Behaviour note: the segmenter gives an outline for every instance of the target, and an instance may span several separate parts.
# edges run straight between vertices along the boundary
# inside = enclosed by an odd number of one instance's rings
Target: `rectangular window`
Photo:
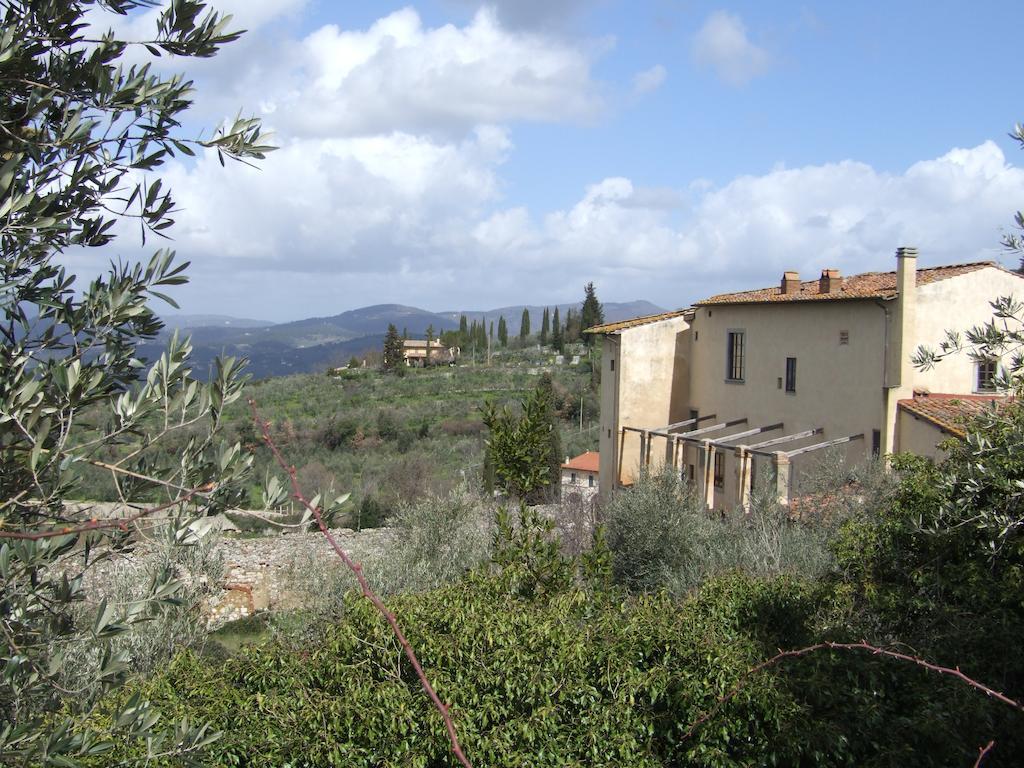
[[[695,483],[695,465],[689,463],[688,468],[688,482],[692,487]]]
[[[796,393],[796,373],[797,359],[794,357],[786,357],[785,378],[785,391],[788,393]]]
[[[714,487],[720,489],[724,488],[725,466],[725,454],[720,451],[716,451],[714,457]]]
[[[571,472],[570,480],[572,484],[576,484],[576,474],[574,471],[572,474]]]
[[[728,331],[727,344],[727,365],[726,378],[730,381],[744,381],[745,351],[745,332],[741,330]]]
[[[614,358],[609,360],[610,366],[610,371],[614,371],[615,369],[615,362]]]
[[[839,345],[845,345],[849,344],[849,331],[845,330],[841,330],[839,333]]]
[[[594,478],[593,474],[589,474],[591,475],[588,475],[588,487],[592,488],[594,485]]]
[[[880,455],[881,431],[876,429],[872,431],[872,456],[877,459]]]
[[[995,392],[995,379],[997,371],[997,360],[985,360],[976,362],[976,392]]]

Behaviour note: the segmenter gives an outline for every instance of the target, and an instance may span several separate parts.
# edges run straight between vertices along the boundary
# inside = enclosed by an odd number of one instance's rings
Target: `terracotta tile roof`
[[[916,394],[913,398],[899,400],[898,407],[933,424],[946,432],[962,438],[966,436],[965,423],[972,418],[1011,402],[1012,398],[1002,395],[929,394]]]
[[[622,321],[595,326],[585,329],[583,333],[596,334],[605,334],[612,333],[627,329],[683,316],[689,313],[692,314],[693,310],[688,308],[654,315],[639,317]]]
[[[838,292],[819,293],[819,279],[801,282],[799,292],[782,294],[780,285],[771,287],[733,293],[721,294],[696,302],[696,306],[723,304],[735,304],[864,299],[877,298],[887,299],[896,297],[896,272],[868,272],[843,278],[842,286]],[[917,270],[917,285],[924,285],[990,267],[1004,269],[994,261],[985,261],[927,268]]]
[[[563,469],[591,472],[595,473],[599,472],[599,452],[588,451],[576,457],[561,465]]]

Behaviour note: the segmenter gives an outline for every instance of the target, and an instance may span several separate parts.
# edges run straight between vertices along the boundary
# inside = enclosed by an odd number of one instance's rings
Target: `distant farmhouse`
[[[572,459],[568,459],[561,466],[561,492],[563,499],[574,494],[583,500],[588,500],[597,495],[599,483],[599,453],[588,451]]]
[[[447,347],[438,339],[428,341],[423,340],[405,339],[403,343],[403,358],[407,366],[414,367],[424,367],[438,365],[453,365],[458,358],[460,350],[457,346]]]
[[[965,352],[949,357],[929,371],[915,370],[909,359],[919,345],[939,346],[946,329],[959,330],[991,320],[990,300],[1002,295],[1024,295],[1024,278],[990,261],[917,269],[917,249],[900,248],[895,272],[859,274],[844,278],[836,269],[825,269],[818,280],[802,281],[796,272],[785,272],[778,286],[710,297],[687,309],[589,328],[602,339],[600,466],[600,494],[633,483],[642,467],[672,466],[700,491],[709,509],[747,507],[756,477],[771,477],[780,501],[788,503],[794,482],[810,456],[826,449],[842,450],[850,463],[903,450],[937,458],[937,444],[949,436],[962,435],[962,418],[1004,400],[992,388],[1000,360],[975,361]]]

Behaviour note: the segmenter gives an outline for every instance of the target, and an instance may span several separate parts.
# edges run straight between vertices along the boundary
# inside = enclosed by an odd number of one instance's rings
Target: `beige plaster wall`
[[[938,348],[947,330],[963,331],[970,327],[983,324],[992,319],[992,311],[989,303],[1000,296],[1013,295],[1024,301],[1024,276],[992,267],[953,278],[917,287],[917,315],[911,351],[923,344]],[[937,393],[969,394],[975,392],[976,378],[975,364],[964,351],[945,359],[929,371],[913,371],[913,387]]]
[[[946,432],[931,422],[901,409],[898,413],[897,424],[897,450],[931,458],[937,462],[946,457],[946,452],[938,448],[938,444],[950,438],[950,434]]]
[[[692,370],[690,406],[704,415],[716,414],[715,423],[746,417],[747,424],[708,436],[716,438],[751,428],[783,422],[784,428],[742,440],[748,444],[808,429],[823,427],[824,434],[779,446],[778,450],[789,450],[830,439],[863,433],[865,438],[843,449],[855,460],[870,456],[873,430],[881,430],[884,416],[883,386],[886,314],[878,304],[870,300],[700,307],[692,323]],[[743,383],[726,381],[727,333],[731,330],[744,330],[746,344],[745,377]],[[715,507],[735,504],[735,456],[726,450],[725,488],[716,492]],[[796,393],[787,393],[784,388],[786,357],[797,358]],[[795,476],[808,457],[799,457],[794,464]],[[840,344],[840,331],[849,333],[849,343]]]
[[[685,318],[677,317],[624,330],[605,338],[602,354],[602,405],[601,464],[602,492],[609,488],[611,479],[628,482],[634,478],[640,463],[639,434],[630,431],[622,438],[622,427],[658,428],[685,419],[689,408],[690,347],[689,324]],[[664,441],[659,455],[664,456]]]

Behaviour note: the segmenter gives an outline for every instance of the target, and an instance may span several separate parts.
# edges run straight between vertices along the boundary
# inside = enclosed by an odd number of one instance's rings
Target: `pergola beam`
[[[790,459],[803,454],[831,447],[864,438],[863,432],[859,434],[842,437],[801,448],[791,451],[786,454]]]
[[[748,419],[745,417],[731,421],[718,423],[710,426],[672,436],[674,437],[686,440],[692,440],[701,435],[738,425],[747,423]]]
[[[762,449],[781,444],[813,436],[822,433],[823,429],[820,427],[782,436],[758,443],[747,446],[750,450]]]
[[[784,424],[780,422],[772,425],[755,428],[713,440],[712,442],[719,446],[724,446],[728,443],[748,437],[757,434],[782,428]]]

